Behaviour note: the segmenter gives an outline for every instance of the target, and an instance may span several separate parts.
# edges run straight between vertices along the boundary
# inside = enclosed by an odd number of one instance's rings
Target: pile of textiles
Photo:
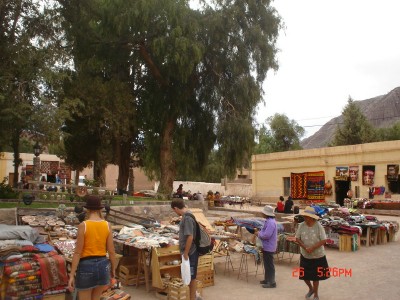
[[[177,234],[172,232],[169,229],[167,234],[165,231],[162,235],[156,231],[152,232],[146,229],[142,225],[138,225],[134,227],[123,227],[120,231],[116,237],[116,239],[123,241],[125,245],[130,245],[136,248],[141,249],[150,249],[153,247],[163,247],[169,245],[176,245],[179,243]],[[165,227],[157,228],[158,231],[162,231]]]
[[[265,222],[265,218],[260,218],[255,217],[251,218],[232,218],[232,222],[238,226],[246,228],[249,233],[254,234],[254,229],[256,228],[260,230],[263,228]],[[283,224],[279,223],[277,223],[277,228],[278,234],[284,232],[284,228]]]
[[[278,237],[278,241],[276,253],[285,252],[297,254],[300,253],[300,246],[294,242],[288,241],[287,240],[288,235],[286,234],[279,234]]]
[[[40,252],[39,248],[48,248],[41,246],[38,248],[34,246],[11,246],[0,249],[0,260],[2,265],[1,269],[2,274],[1,295],[1,299],[7,300],[32,299],[42,299],[45,294],[63,293],[66,291],[67,277],[65,262],[64,258],[55,251],[44,253]]]

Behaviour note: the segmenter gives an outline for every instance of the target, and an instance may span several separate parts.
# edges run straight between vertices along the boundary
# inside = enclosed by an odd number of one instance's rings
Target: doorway
[[[340,206],[344,206],[344,199],[347,198],[347,193],[350,188],[350,181],[340,180],[335,180],[335,189],[336,203],[340,205]]]

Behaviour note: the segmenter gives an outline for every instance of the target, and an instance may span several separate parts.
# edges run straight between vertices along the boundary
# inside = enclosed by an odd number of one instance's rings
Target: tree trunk
[[[106,176],[105,171],[106,165],[104,165],[98,161],[95,161],[94,164],[94,170],[93,168],[94,176],[94,180],[97,181],[99,187],[104,187],[106,182]]]
[[[157,192],[167,195],[171,195],[173,187],[173,182],[175,178],[176,168],[175,161],[172,154],[172,147],[173,133],[175,125],[174,120],[170,119],[167,122],[165,127],[162,133],[161,147],[160,154],[160,165],[161,173],[160,184]]]
[[[125,142],[120,144],[118,156],[119,157],[118,162],[119,169],[118,173],[117,188],[118,194],[123,194],[123,191],[126,191],[127,189],[128,180],[129,176],[129,166],[131,151],[131,143],[129,142]]]
[[[14,174],[13,183],[9,182],[9,184],[16,188],[18,187],[18,183],[19,171],[18,171],[20,164],[21,166],[22,161],[20,157],[19,145],[20,137],[20,131],[18,130],[13,130],[12,145],[14,158],[13,162],[14,164]]]

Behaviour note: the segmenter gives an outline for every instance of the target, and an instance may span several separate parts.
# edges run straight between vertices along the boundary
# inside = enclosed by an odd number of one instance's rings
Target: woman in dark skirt
[[[329,278],[329,269],[327,260],[325,254],[324,246],[327,241],[325,231],[321,224],[318,221],[319,217],[313,207],[307,206],[301,214],[304,218],[304,222],[300,224],[293,240],[301,246],[300,250],[301,254],[300,261],[300,266],[299,279],[304,281],[307,285],[309,289],[308,293],[305,295],[306,299],[310,299],[319,300],[318,290],[319,286],[319,281]],[[314,298],[310,297],[314,294]]]

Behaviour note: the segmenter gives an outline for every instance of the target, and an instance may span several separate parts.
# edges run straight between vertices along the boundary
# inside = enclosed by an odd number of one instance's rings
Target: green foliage
[[[386,128],[378,128],[377,131],[377,138],[380,140],[378,141],[383,141],[400,140],[400,122],[396,122],[392,127]]]
[[[16,193],[8,183],[8,177],[4,177],[1,183],[0,184],[0,199],[15,199],[18,197],[18,193]]]
[[[276,114],[267,119],[266,125],[262,125],[258,133],[258,143],[255,147],[254,154],[259,154],[275,152],[279,152],[293,150],[297,150],[301,149],[300,142],[301,138],[303,137],[305,132],[304,128],[297,124],[296,120],[290,120],[286,115],[280,114]]]
[[[377,136],[375,130],[362,113],[359,107],[354,102],[350,96],[348,102],[348,103],[342,112],[343,119],[342,124],[338,126],[337,130],[336,130],[332,146],[349,145],[360,144],[372,142],[377,141]]]

